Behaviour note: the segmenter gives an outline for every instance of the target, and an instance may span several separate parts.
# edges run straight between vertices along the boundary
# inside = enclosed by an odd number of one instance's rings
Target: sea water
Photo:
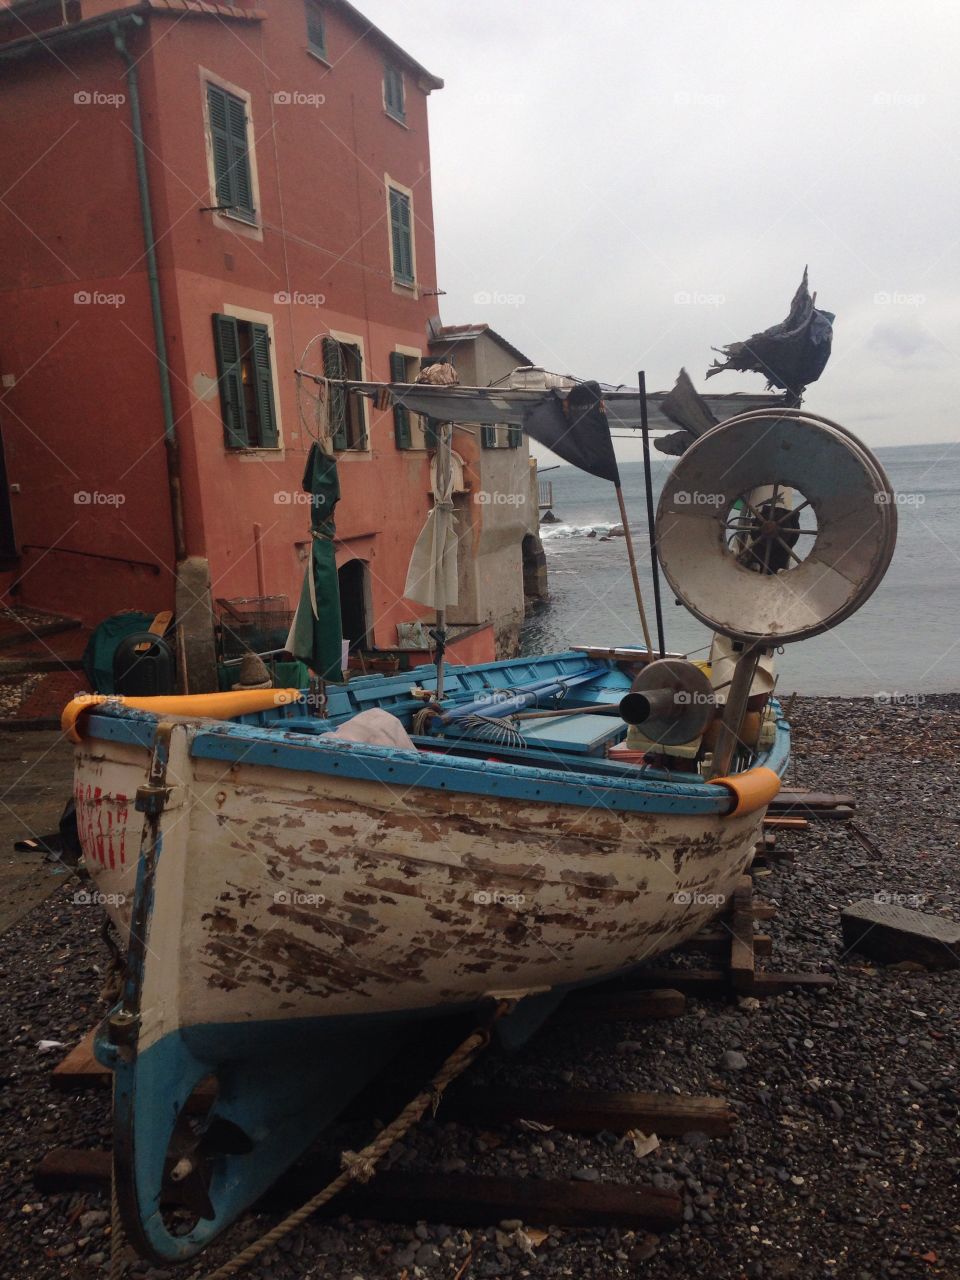
[[[877,448],[876,455],[897,494],[898,536],[895,555],[883,582],[858,613],[825,634],[786,646],[777,659],[780,693],[855,695],[907,700],[911,694],[960,690],[960,443]],[[549,603],[529,616],[524,631],[524,653],[551,652],[576,644],[614,645],[643,644],[623,537],[600,540],[621,522],[612,485],[564,465],[544,476],[553,483],[553,512],[560,522],[540,527],[548,565]],[[642,462],[621,463],[621,480],[640,567],[641,584],[651,633],[655,635],[653,593]],[[706,657],[710,634],[684,607],[678,605],[661,574],[666,649]],[[653,463],[654,503],[674,463],[657,456]]]

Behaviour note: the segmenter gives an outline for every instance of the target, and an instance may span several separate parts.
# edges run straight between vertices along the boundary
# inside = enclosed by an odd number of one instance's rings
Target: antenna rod
[[[645,372],[641,371],[638,375],[646,497],[651,565],[653,579],[654,601],[659,651],[661,659],[666,657],[664,628],[661,599],[659,569],[656,547],[655,518],[653,504],[652,476],[646,394]]]

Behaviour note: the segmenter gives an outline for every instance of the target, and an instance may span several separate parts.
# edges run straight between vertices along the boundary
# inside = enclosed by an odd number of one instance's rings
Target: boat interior
[[[429,664],[403,674],[361,676],[344,685],[327,685],[325,715],[320,717],[309,705],[309,700],[241,717],[238,722],[298,734],[328,734],[364,711],[379,707],[397,717],[419,751],[599,776],[694,783],[701,776],[696,758],[626,750],[629,726],[619,715],[619,703],[631,691],[637,666],[648,658],[647,650],[639,650],[633,663],[625,650],[614,659],[576,650],[543,657],[520,658],[468,667],[445,667],[443,708],[462,715],[445,723],[433,722],[432,732],[418,732],[424,705],[436,688],[436,668]],[[741,750],[730,772],[750,768],[769,752]],[[539,687],[536,699],[523,710],[511,713],[512,701]],[[775,720],[782,725],[778,703],[770,700]],[[461,713],[468,707],[479,708],[479,715]]]

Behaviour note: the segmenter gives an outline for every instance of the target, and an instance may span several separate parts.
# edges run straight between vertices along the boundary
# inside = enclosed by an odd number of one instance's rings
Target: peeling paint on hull
[[[598,977],[643,961],[693,934],[718,911],[749,861],[762,824],[762,811],[742,818],[616,812],[602,806],[564,806],[356,779],[194,758],[184,754],[186,775],[173,779],[178,799],[163,814],[164,849],[157,871],[157,901],[175,896],[178,909],[163,911],[166,922],[179,921],[179,936],[162,938],[176,974],[179,1025],[392,1012],[474,1001],[495,990],[537,990]],[[122,930],[128,929],[143,818],[130,802],[146,770],[147,752],[125,744],[96,742],[78,749],[76,790],[87,865],[102,893],[121,897],[113,913]],[[167,846],[183,847],[182,858],[166,853]]]

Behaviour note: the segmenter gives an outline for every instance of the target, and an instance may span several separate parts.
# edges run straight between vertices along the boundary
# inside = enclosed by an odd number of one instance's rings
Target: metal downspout
[[[141,113],[137,65],[126,44],[122,30],[118,23],[110,23],[116,49],[126,64],[126,76],[129,92],[132,129],[154,334],[156,356],[160,385],[164,425],[164,435],[176,562],[180,562],[187,557],[180,471],[179,448],[176,432],[156,255],[151,202]]]

